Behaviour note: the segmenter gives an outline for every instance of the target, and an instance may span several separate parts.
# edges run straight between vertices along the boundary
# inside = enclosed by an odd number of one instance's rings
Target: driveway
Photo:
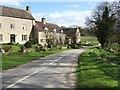
[[[74,88],[75,84],[75,73],[78,60],[78,57],[80,54],[81,53],[87,49],[88,48],[81,48],[83,49],[78,49],[63,51],[63,52],[52,55],[47,56],[39,59],[27,64],[20,66],[17,68],[6,71],[2,74],[2,85],[3,89],[8,88]]]

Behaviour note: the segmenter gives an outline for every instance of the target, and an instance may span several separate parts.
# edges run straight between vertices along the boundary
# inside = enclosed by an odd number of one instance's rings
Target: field
[[[96,37],[88,36],[81,36],[81,39],[82,45],[87,46],[92,46],[100,44],[99,43]]]
[[[93,43],[98,43],[98,41],[96,37],[88,36],[81,36],[81,41],[85,41]]]

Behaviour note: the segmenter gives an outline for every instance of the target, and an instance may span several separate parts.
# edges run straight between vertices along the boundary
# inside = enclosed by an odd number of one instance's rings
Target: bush
[[[23,45],[27,48],[31,48],[33,43],[31,40],[27,42]]]
[[[78,49],[82,46],[79,44],[70,44],[68,47],[69,48]]]
[[[38,52],[43,51],[43,47],[40,43],[37,47],[36,45],[36,52]]]
[[[25,49],[25,47],[24,46],[20,46],[20,51],[18,52],[23,53]]]
[[[5,52],[9,52],[12,48],[12,46],[4,46],[3,48]]]

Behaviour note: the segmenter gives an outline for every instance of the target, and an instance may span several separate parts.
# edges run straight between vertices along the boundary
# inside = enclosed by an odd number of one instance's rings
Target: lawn
[[[77,78],[76,87],[78,88],[116,88],[118,87],[118,83],[119,77],[118,79],[119,74],[118,76],[119,63],[116,63],[120,61],[117,60],[120,60],[120,57],[115,54],[111,53],[108,51],[102,49],[94,48],[95,49],[91,49],[86,51],[80,55],[79,60],[79,64],[77,70]],[[110,61],[106,61],[108,57],[110,59],[117,61],[115,62],[114,63]],[[91,90],[93,89],[89,89]]]
[[[2,69],[3,71],[9,69],[19,66],[26,63],[30,62],[39,58],[42,57],[52,54],[53,54],[64,51],[66,49],[62,49],[58,50],[53,50],[49,51],[37,52],[30,53],[20,54],[7,54],[9,55],[3,54],[2,57]]]
[[[98,41],[96,37],[88,36],[81,36],[81,42],[88,42],[90,44],[83,44],[81,45],[87,46],[91,46],[98,45]]]
[[[9,50],[11,51],[14,52],[18,52],[16,51],[20,50],[20,46],[14,45],[2,45],[2,48],[13,47]]]
[[[90,42],[88,41],[94,42],[98,42],[97,38],[96,37],[88,36],[81,36],[81,41],[86,41]]]

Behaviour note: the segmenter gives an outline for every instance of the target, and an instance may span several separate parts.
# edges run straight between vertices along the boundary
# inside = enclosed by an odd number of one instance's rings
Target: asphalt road
[[[27,64],[21,66],[17,68],[6,71],[3,73],[2,74],[2,78],[1,77],[0,79],[2,79],[2,86],[3,89],[10,88],[74,88],[75,82],[75,73],[78,60],[78,55],[87,49],[88,48],[82,48],[84,49],[79,49],[63,51],[63,52],[52,55],[47,56],[39,59]]]

